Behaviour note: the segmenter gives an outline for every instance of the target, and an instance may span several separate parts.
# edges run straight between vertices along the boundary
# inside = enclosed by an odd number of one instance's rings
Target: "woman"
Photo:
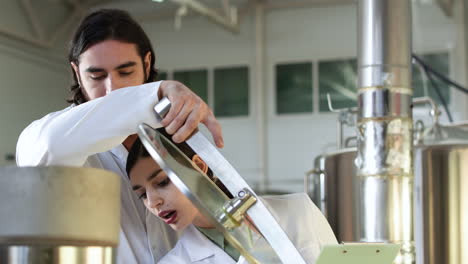
[[[237,250],[225,240],[222,234],[218,232],[206,217],[202,215],[186,196],[180,192],[161,168],[150,156],[138,139],[131,149],[127,161],[127,171],[134,191],[143,202],[150,212],[157,216],[175,230],[184,232],[175,246],[159,263],[238,263],[247,263]],[[321,245],[326,244],[337,243],[328,224],[317,208],[313,205],[306,195],[289,195],[286,200],[284,197],[274,197],[265,200],[273,207],[269,209],[272,213],[281,212],[281,217],[275,216],[308,263],[314,263],[319,254]],[[209,176],[211,173],[208,167],[198,155],[185,143],[181,143],[176,146],[201,169],[200,170]],[[217,184],[229,197],[229,194],[221,184]],[[302,208],[300,210],[294,210],[293,206]],[[288,214],[292,209],[295,214]],[[303,210],[309,207],[313,210]],[[322,223],[327,223],[324,229]],[[270,260],[265,263],[272,263]]]

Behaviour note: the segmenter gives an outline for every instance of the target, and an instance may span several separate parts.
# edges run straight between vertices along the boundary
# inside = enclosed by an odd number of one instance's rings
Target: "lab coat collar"
[[[213,252],[213,245],[215,245],[191,224],[184,232],[183,236],[188,240],[189,240],[187,244],[190,245],[190,249],[187,252],[192,263],[214,256],[216,252]]]
[[[111,153],[116,157],[117,157],[122,164],[126,164],[127,159],[128,155],[129,154],[127,150],[124,146],[123,144],[119,144],[114,148],[110,150]]]

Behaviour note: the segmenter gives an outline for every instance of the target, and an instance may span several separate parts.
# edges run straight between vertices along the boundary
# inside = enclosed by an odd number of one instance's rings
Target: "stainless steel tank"
[[[120,226],[120,176],[103,170],[87,168],[55,167],[5,167],[0,169],[0,264],[108,264],[115,263],[116,258],[115,249],[118,245]]]
[[[443,127],[436,124],[414,148],[415,175],[414,180],[414,204],[413,217],[416,252],[416,264],[457,264],[468,263],[468,140],[460,137],[467,137],[468,133],[463,129],[455,127]],[[354,206],[354,201],[359,198],[356,190],[358,182],[354,163],[356,155],[356,148],[347,148],[334,152],[327,153],[317,157],[314,162],[314,168],[310,173],[312,177],[307,181],[310,196],[317,205],[327,217],[339,241],[360,241],[359,231],[364,228],[359,220],[361,216]],[[397,222],[389,221],[382,223],[392,230]],[[385,197],[386,193],[374,193],[375,200]],[[383,212],[375,211],[376,221]],[[454,135],[462,135],[454,139]],[[410,235],[411,229],[405,235]]]
[[[460,143],[447,143],[423,145],[415,147],[415,233],[417,245],[417,264],[436,264],[440,263],[451,264],[457,264],[468,263],[468,217],[467,213],[468,205],[468,142]]]
[[[354,212],[353,198],[354,192],[356,170],[354,164],[354,160],[356,157],[356,148],[347,148],[339,151],[329,153],[318,156],[314,162],[314,169],[309,173],[314,176],[310,178],[310,183],[305,184],[311,187],[309,194],[314,202],[326,216],[339,242],[340,241],[357,241],[358,238],[353,218]]]

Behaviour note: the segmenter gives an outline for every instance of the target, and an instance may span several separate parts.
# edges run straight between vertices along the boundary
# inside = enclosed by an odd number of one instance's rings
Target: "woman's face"
[[[186,196],[182,194],[176,186],[172,183],[167,175],[151,157],[146,157],[138,160],[130,172],[130,178],[133,190],[144,203],[148,210],[168,224],[175,230],[182,230],[191,224],[201,227],[209,227],[211,226]]]

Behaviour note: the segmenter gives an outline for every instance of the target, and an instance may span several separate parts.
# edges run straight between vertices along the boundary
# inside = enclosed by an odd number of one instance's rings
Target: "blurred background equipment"
[[[111,264],[116,263],[116,248],[119,242],[120,220],[120,177],[112,173],[103,170],[87,168],[57,167],[0,167],[0,264],[48,264],[52,263],[63,264]]]
[[[468,185],[467,172],[468,152],[468,132],[466,124],[441,125],[438,121],[439,112],[432,99],[415,100],[422,103],[427,102],[432,106],[430,110],[432,118],[435,122],[424,125],[421,120],[415,120],[414,139],[414,209],[409,216],[414,222],[415,255],[417,264],[427,264],[446,263],[450,264],[463,263],[467,261],[464,251],[468,242],[466,237],[467,221],[466,209],[468,205],[468,196],[464,190]],[[358,241],[362,239],[360,235],[361,230],[366,227],[359,220],[361,216],[353,203],[357,200],[359,189],[357,185],[359,181],[354,163],[356,156],[356,146],[346,145],[338,150],[325,153],[315,158],[314,167],[306,177],[306,185],[313,200],[327,217],[339,241]],[[383,221],[379,209],[375,219],[383,222],[385,229],[395,230],[397,222],[390,219]],[[388,192],[383,191],[374,193],[374,200],[384,199]]]

